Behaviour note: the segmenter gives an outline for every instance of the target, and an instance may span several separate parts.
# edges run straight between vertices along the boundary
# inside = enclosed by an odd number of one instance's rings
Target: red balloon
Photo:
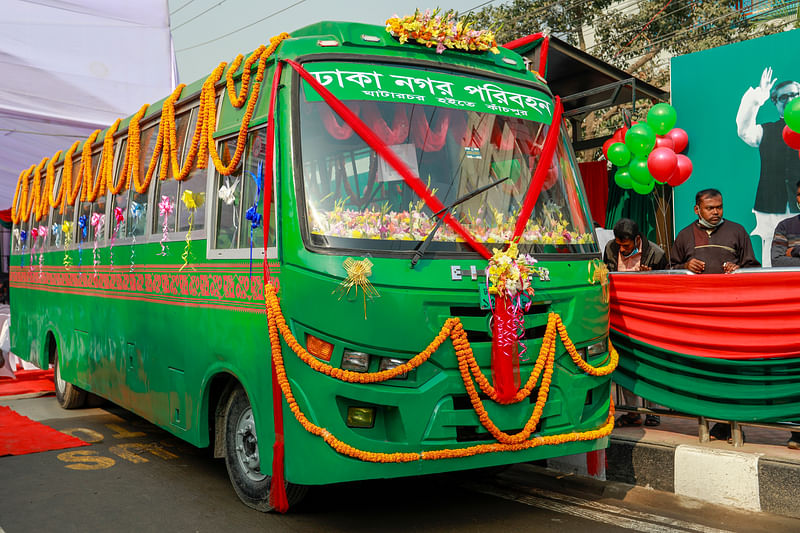
[[[678,164],[678,158],[674,151],[668,148],[656,148],[647,156],[647,166],[651,174],[658,182],[663,183],[667,182],[673,174]]]
[[[677,154],[677,172],[670,179],[667,183],[673,187],[676,187],[684,183],[691,175],[693,168],[691,160],[686,156],[682,154]]]
[[[656,135],[656,143],[655,148],[668,148],[674,151],[674,141],[670,138],[664,135]]]
[[[615,131],[612,137],[614,139],[618,142],[620,142],[624,143],[625,132],[629,129],[623,126]]]
[[[688,145],[689,140],[688,135],[684,129],[678,128],[674,128],[665,135],[673,141],[674,145],[674,149],[675,153],[680,153],[684,151]]]
[[[789,126],[784,126],[782,134],[784,142],[785,140],[786,145],[795,150],[800,150],[800,133],[793,131]]]
[[[619,141],[617,141],[612,137],[604,142],[602,146],[603,155],[607,158],[608,148],[609,150],[610,145]]]

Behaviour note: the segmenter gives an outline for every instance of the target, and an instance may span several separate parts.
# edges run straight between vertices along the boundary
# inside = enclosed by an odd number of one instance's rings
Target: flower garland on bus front
[[[275,287],[267,284],[266,297],[270,342],[279,386],[294,416],[306,431],[321,437],[339,453],[367,462],[404,462],[464,457],[490,452],[522,450],[542,445],[557,444],[582,440],[593,440],[609,435],[613,427],[613,401],[605,424],[598,429],[559,435],[530,437],[538,424],[548,395],[554,364],[556,331],[558,332],[572,360],[588,375],[603,376],[610,374],[617,366],[618,354],[609,341],[610,360],[604,367],[596,368],[583,361],[567,334],[559,316],[553,312],[549,315],[547,328],[539,356],[528,380],[509,403],[517,403],[527,398],[542,376],[533,413],[523,429],[514,436],[504,433],[492,422],[473,383],[473,376],[481,391],[492,400],[499,401],[496,392],[485,377],[475,359],[463,327],[457,318],[448,319],[432,342],[422,351],[407,362],[392,369],[371,373],[361,373],[343,370],[320,361],[306,351],[291,333],[281,312]],[[354,383],[375,383],[388,380],[415,369],[428,360],[449,336],[453,344],[466,391],[482,425],[497,439],[498,443],[478,445],[465,448],[417,452],[384,453],[359,450],[341,441],[324,429],[310,422],[300,409],[293,395],[282,357],[281,337],[297,356],[313,369],[339,380]]]
[[[128,132],[128,142],[121,174],[115,184],[113,176],[113,137],[120,123],[119,119],[106,131],[101,158],[101,167],[97,180],[93,180],[91,155],[92,147],[101,130],[94,131],[83,143],[82,152],[76,178],[73,172],[73,156],[80,143],[76,141],[64,156],[62,178],[58,191],[54,191],[54,180],[46,179],[43,191],[38,176],[50,158],[22,171],[18,178],[12,206],[12,222],[28,221],[33,211],[39,219],[47,211],[47,202],[52,207],[61,206],[59,212],[63,214],[66,205],[73,205],[80,194],[81,201],[93,201],[108,189],[115,195],[133,185],[140,195],[146,192],[159,161],[161,161],[160,179],[166,179],[170,168],[174,178],[179,181],[187,179],[194,168],[206,168],[210,157],[219,173],[226,176],[232,174],[240,164],[246,145],[248,128],[255,109],[268,59],[289,35],[283,33],[272,38],[268,48],[262,45],[253,52],[243,66],[241,91],[236,95],[233,73],[241,66],[241,55],[232,63],[226,75],[227,91],[231,104],[238,109],[248,103],[241,122],[234,155],[226,165],[217,153],[214,135],[216,128],[216,84],[222,79],[227,63],[223,62],[207,77],[201,92],[198,118],[184,165],[180,168],[177,153],[177,137],[175,125],[175,105],[184,86],[178,86],[162,105],[162,115],[158,134],[145,176],[141,177],[140,158],[140,122],[149,106],[143,106],[131,119]],[[250,81],[252,66],[258,62],[252,89]],[[62,153],[58,152],[50,161],[51,166]],[[29,183],[33,180],[32,191]]]

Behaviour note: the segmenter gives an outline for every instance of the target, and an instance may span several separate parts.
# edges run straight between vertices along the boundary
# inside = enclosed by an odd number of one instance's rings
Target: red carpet
[[[16,380],[9,377],[0,377],[0,396],[4,396],[43,392],[54,392],[53,372],[52,368],[51,370],[22,370],[15,373],[17,378]]]
[[[75,437],[60,432],[54,429],[30,419],[17,413],[7,406],[0,406],[0,457],[7,455],[17,455],[90,445]]]

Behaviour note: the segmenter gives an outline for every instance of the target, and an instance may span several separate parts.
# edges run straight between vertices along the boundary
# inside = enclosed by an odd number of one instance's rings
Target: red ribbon
[[[283,399],[277,376],[274,360],[271,371],[272,379],[273,412],[275,441],[273,447],[273,454],[272,473],[269,498],[271,507],[282,513],[288,511],[289,506],[285,488],[284,461],[285,455],[283,413]],[[268,286],[270,275],[267,253],[271,218],[270,211],[273,194],[273,178],[275,129],[274,124],[274,113],[282,67],[282,62],[277,62],[273,79],[271,97],[269,105],[265,160],[265,177],[263,190],[264,198],[263,236],[264,256],[263,264],[264,290],[269,290]],[[265,302],[269,301],[265,296]]]
[[[397,172],[401,175],[409,187],[422,199],[431,211],[435,213],[443,210],[445,206],[434,196],[430,193],[420,178],[412,173],[406,164],[362,121],[344,104],[332,94],[299,64],[289,59],[284,60],[295,69],[298,73],[351,128]],[[448,212],[438,215],[477,252],[487,260],[491,257],[490,252],[480,243],[456,220]]]
[[[556,95],[553,118],[545,140],[540,159],[528,188],[523,206],[517,221],[512,241],[518,240],[524,230],[530,216],[537,201],[551,165],[558,139],[561,125],[562,105],[559,97]]]

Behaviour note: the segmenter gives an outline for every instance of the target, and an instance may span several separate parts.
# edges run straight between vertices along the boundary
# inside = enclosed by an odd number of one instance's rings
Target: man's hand
[[[692,257],[686,264],[687,269],[694,273],[699,274],[704,272],[705,266],[705,262]]]
[[[639,268],[640,271],[650,271],[652,270],[651,267],[650,267],[646,265],[640,265]]]
[[[731,273],[740,268],[738,264],[731,262],[725,262],[724,264],[723,262],[723,267],[724,273]]]
[[[767,66],[762,73],[759,87],[753,89],[753,95],[757,100],[759,106],[763,105],[769,98],[771,89],[777,81],[777,78],[772,78],[772,68]]]

